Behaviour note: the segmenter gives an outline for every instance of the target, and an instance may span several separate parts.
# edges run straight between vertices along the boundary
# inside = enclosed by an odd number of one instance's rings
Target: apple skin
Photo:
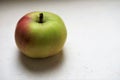
[[[67,31],[64,23],[62,19],[57,15],[53,13],[49,12],[41,12],[37,11],[35,12],[31,12],[25,15],[18,21],[15,32],[15,41],[17,46],[22,53],[27,56],[33,58],[43,58],[55,55],[59,53],[59,51],[61,51],[63,47],[67,37]],[[39,14],[42,13],[43,13],[43,23],[39,23]]]

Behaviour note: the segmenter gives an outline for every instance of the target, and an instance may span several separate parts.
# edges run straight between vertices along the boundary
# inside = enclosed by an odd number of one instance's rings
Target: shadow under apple
[[[40,59],[35,59],[29,58],[26,56],[22,54],[24,53],[19,52],[19,59],[20,63],[24,66],[22,67],[26,67],[24,68],[28,70],[31,72],[36,72],[34,73],[39,72],[43,72],[50,71],[56,68],[57,70],[59,66],[60,68],[60,64],[61,66],[64,59],[63,51],[64,50],[60,51],[57,55],[46,58]]]

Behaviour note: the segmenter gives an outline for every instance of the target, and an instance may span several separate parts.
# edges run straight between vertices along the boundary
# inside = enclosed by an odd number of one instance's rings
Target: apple
[[[35,11],[36,12],[32,12],[28,13],[21,18],[17,23],[16,29],[15,32],[15,41],[18,48],[23,54],[29,57],[34,58],[43,58],[55,55],[59,53],[59,51],[61,51],[63,47],[67,37],[67,31],[64,23],[62,19],[57,15],[53,13],[49,12],[45,12]]]

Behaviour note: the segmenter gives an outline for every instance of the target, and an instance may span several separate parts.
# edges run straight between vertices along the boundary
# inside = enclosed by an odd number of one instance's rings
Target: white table
[[[91,1],[85,0],[87,1],[63,0],[44,0],[38,1],[34,0],[28,1],[30,0],[22,0],[16,1],[18,0],[14,1],[1,1],[0,4],[0,59],[0,80],[120,80],[120,1],[103,1],[105,0],[100,1],[96,1],[92,0]],[[68,33],[68,35],[66,43],[62,52],[58,55],[50,58],[39,60],[30,59],[20,54],[14,40],[14,34],[17,21],[25,14],[32,11],[50,11],[55,13],[62,17],[66,25]]]

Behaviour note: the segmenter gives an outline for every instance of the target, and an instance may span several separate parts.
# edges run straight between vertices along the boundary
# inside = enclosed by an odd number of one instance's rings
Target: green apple
[[[65,25],[62,19],[57,15],[53,13],[49,12],[41,12],[37,11],[35,12],[31,12],[25,15],[18,21],[15,32],[15,38],[16,44],[20,51],[25,55],[32,58],[43,58],[55,55],[59,53],[59,51],[61,51],[63,47],[67,37],[67,33]]]

